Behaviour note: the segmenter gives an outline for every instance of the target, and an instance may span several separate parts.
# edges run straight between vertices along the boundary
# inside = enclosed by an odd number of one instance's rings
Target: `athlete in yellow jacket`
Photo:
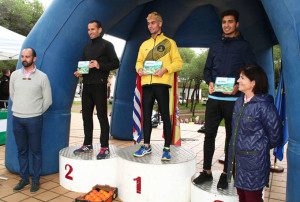
[[[140,48],[136,64],[136,70],[140,77],[141,75],[142,93],[143,121],[144,143],[139,150],[132,154],[137,157],[141,157],[147,154],[151,154],[152,152],[150,141],[152,128],[151,123],[151,118],[154,101],[157,100],[163,123],[163,128],[165,140],[165,143],[163,151],[162,160],[170,160],[171,157],[170,152],[170,145],[172,140],[172,136],[169,105],[169,88],[174,84],[174,73],[181,70],[183,63],[176,44],[173,40],[163,35],[161,31],[163,21],[161,17],[157,12],[154,12],[149,14],[147,18],[148,28],[151,34],[151,38],[144,42],[143,43]],[[151,76],[143,71],[145,61],[162,61],[162,67],[154,72]]]
[[[141,81],[142,85],[151,84],[166,84],[170,86],[173,85],[174,72],[181,70],[183,63],[176,44],[175,41],[163,35],[163,33],[159,33],[155,38],[152,37],[143,43],[140,47],[136,64],[136,70],[139,74],[139,69],[143,69],[144,63],[146,61],[162,61],[162,69],[166,68],[167,72],[160,77],[156,75],[147,75],[143,76]]]

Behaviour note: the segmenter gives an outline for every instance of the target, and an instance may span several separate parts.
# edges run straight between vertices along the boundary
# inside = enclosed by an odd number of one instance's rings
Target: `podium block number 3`
[[[65,176],[66,179],[73,180],[73,177],[69,175],[72,173],[73,169],[71,165],[67,164],[65,166],[65,170],[68,170],[67,174]]]
[[[141,194],[141,177],[138,177],[133,179],[135,182],[136,180],[136,192],[139,194]]]

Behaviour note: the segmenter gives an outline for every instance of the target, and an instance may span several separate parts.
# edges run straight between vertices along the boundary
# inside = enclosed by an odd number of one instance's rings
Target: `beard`
[[[28,67],[32,65],[33,63],[33,61],[29,62],[23,61],[22,63],[24,67]]]

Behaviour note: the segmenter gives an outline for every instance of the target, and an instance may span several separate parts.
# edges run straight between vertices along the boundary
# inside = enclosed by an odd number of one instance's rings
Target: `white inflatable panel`
[[[119,149],[119,147],[113,146],[109,146],[110,150],[110,155],[105,159],[99,160],[98,161],[96,157],[100,150],[100,145],[98,144],[93,145],[94,153],[87,153],[78,155],[74,155],[73,152],[74,150],[79,148],[81,146],[73,146],[62,149],[59,153],[59,171],[60,185],[69,190],[77,192],[87,192],[91,190],[93,186],[97,184],[101,184],[103,185],[107,184],[111,186],[117,186],[117,179],[118,157],[116,153]]]
[[[124,148],[118,152],[119,157],[119,166],[118,179],[119,177],[118,189],[119,197],[125,202],[132,202],[136,201],[151,202],[149,201],[158,202],[164,201],[181,202],[190,202],[190,194],[191,178],[195,172],[195,162],[196,154],[191,150],[177,146],[171,146],[171,161],[161,161],[163,145],[158,145],[152,144],[152,153],[141,158],[133,156],[133,153],[139,149],[141,145],[136,145]]]
[[[0,120],[0,132],[6,132],[7,126],[7,119],[4,119]]]
[[[235,183],[229,183],[228,188],[224,190],[218,190],[217,188],[217,184],[221,175],[222,171],[214,171],[213,169],[213,181],[202,183],[204,184],[198,185],[197,185],[192,182],[191,189],[191,202],[208,202],[208,201],[212,202],[216,201],[229,202],[238,202],[238,196],[236,190],[236,188],[232,185]],[[197,173],[192,177],[192,181],[197,177],[198,177],[199,173]]]

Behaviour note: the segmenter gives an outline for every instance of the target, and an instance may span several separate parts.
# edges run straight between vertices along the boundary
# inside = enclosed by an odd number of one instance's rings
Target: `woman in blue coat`
[[[234,108],[232,120],[232,135],[229,147],[229,152],[228,171],[230,171],[228,175],[228,182],[230,182],[233,174],[235,175],[235,184],[240,201],[250,202],[251,201],[263,201],[262,196],[263,187],[268,186],[269,181],[270,165],[270,149],[279,146],[283,142],[282,128],[281,130],[282,125],[272,96],[268,94],[268,79],[263,69],[256,65],[243,67],[240,72],[240,77],[237,82],[239,83],[239,91],[243,92],[242,96],[236,101]]]

